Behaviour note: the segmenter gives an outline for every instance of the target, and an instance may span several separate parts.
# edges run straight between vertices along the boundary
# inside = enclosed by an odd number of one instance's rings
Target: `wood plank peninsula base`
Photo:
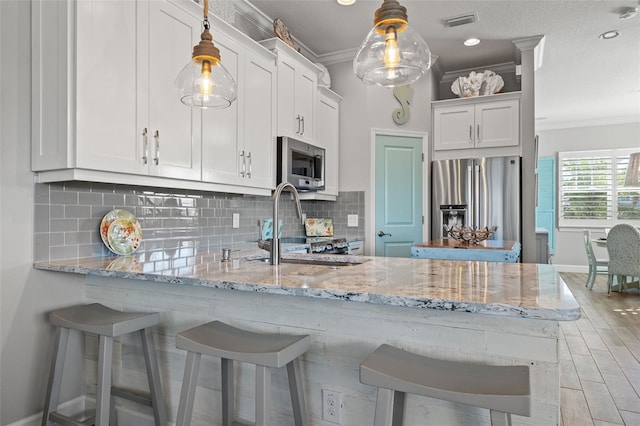
[[[154,268],[141,254],[134,272],[106,269],[115,258],[39,262],[36,268],[87,274],[86,302],[96,301],[117,309],[161,311],[162,324],[157,331],[160,365],[170,419],[175,418],[186,354],[175,348],[175,333],[216,319],[253,331],[312,335],[312,349],[302,357],[301,366],[310,425],[322,425],[322,388],[341,393],[341,425],[367,425],[373,422],[376,389],[358,382],[359,364],[382,343],[437,358],[500,365],[529,365],[531,370],[532,416],[528,418],[513,416],[514,425],[559,425],[560,382],[558,350],[559,321],[579,319],[580,308],[552,265],[519,264],[363,257],[363,264],[339,267],[284,263],[275,268],[261,262],[243,260],[224,264],[207,255],[195,255],[181,267]],[[468,425],[489,424],[487,410],[426,398],[408,396],[405,425]],[[218,360],[203,360],[193,424],[220,424],[220,381]],[[145,389],[141,348],[131,339],[116,346],[114,377],[116,383]],[[272,377],[272,425],[292,424],[286,371],[277,370]],[[252,366],[242,364],[237,371],[237,417],[247,420],[253,418],[254,371]],[[119,405],[120,425],[151,425],[151,417],[135,413],[132,406]],[[95,392],[95,352],[88,351],[85,369],[88,394]]]

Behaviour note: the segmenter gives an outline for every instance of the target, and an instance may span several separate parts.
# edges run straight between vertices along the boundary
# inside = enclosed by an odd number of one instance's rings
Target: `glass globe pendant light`
[[[201,35],[201,41],[193,49],[192,59],[180,72],[176,78],[174,84],[176,90],[179,94],[181,102],[187,106],[201,108],[228,108],[236,98],[236,84],[233,78],[221,63],[219,49],[212,43],[212,36],[209,31],[210,25],[208,19],[208,0],[204,0],[204,18],[203,22],[204,30]]]
[[[388,87],[392,87],[411,84],[426,74],[431,65],[431,53],[426,43],[415,30],[408,25],[408,18],[405,7],[401,6],[397,0],[384,0],[382,5],[375,13],[374,26],[367,36],[354,58],[353,67],[354,72],[365,84]]]

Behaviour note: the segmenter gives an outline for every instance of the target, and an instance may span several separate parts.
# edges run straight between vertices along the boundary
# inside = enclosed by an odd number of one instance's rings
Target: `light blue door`
[[[375,216],[376,232],[375,255],[389,257],[410,257],[411,245],[422,240],[422,138],[416,137],[377,135],[375,150]]]

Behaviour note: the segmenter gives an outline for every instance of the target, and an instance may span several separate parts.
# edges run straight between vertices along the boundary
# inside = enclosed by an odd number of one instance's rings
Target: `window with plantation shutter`
[[[635,224],[640,221],[640,187],[624,187],[630,153],[639,150],[627,149],[563,152],[558,153],[558,226],[598,227],[609,227],[622,222]]]

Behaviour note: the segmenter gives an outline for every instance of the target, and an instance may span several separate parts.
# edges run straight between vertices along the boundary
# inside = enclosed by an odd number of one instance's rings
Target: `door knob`
[[[380,237],[382,237],[386,235],[389,236],[393,235],[392,234],[383,232],[384,231],[378,231],[377,235]]]

